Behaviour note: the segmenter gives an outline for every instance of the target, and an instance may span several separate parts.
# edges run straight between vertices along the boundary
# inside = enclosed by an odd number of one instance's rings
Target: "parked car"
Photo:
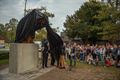
[[[41,50],[41,45],[42,45],[41,41],[34,41],[34,43],[38,45]]]
[[[5,45],[1,44],[0,43],[0,48],[5,48]]]

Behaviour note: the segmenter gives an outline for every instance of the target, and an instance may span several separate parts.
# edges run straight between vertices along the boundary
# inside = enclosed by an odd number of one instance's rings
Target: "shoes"
[[[44,66],[47,68],[48,68],[48,66]]]
[[[62,69],[65,69],[65,67],[62,67]]]
[[[46,67],[43,66],[42,68],[44,69]]]
[[[65,69],[65,67],[58,67],[61,69]]]
[[[43,70],[45,68],[48,68],[48,66],[42,66]]]

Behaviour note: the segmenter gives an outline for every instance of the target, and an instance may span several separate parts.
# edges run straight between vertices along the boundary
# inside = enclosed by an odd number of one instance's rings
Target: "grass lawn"
[[[120,69],[119,69],[115,67],[109,67],[99,66],[95,66],[80,62],[77,62],[77,66],[73,68],[72,67],[72,71],[69,71],[69,67],[68,67],[65,69],[60,69],[56,68],[53,70],[49,72],[44,75],[41,76],[34,80],[120,80]]]
[[[8,67],[9,60],[7,59],[4,59],[0,60],[0,70],[4,69],[4,68]]]
[[[83,69],[83,70],[86,70],[86,72],[91,75],[90,77],[92,77],[92,78],[98,78],[98,80],[120,80],[120,69],[117,68],[113,66],[110,67],[106,67],[106,66],[94,66],[94,65],[90,65],[85,63],[79,63],[77,64],[77,67],[76,67],[77,69]],[[97,80],[97,79],[96,80]]]
[[[0,60],[0,65],[8,64],[9,60],[7,59],[4,59]]]
[[[0,49],[0,66],[6,64],[8,64],[9,60],[8,62],[9,56],[9,50],[4,48],[2,49]]]

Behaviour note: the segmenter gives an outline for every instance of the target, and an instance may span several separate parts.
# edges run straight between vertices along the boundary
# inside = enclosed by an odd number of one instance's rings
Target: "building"
[[[65,32],[61,32],[61,37],[64,42],[67,42],[71,41],[70,37],[69,39]]]
[[[69,38],[66,34],[65,32],[61,32],[61,37],[63,41],[67,43],[72,42],[70,43],[75,42],[81,44],[83,43],[82,39],[77,37],[73,38]]]
[[[7,40],[7,38],[5,36],[1,35],[0,36],[0,44],[4,44]]]

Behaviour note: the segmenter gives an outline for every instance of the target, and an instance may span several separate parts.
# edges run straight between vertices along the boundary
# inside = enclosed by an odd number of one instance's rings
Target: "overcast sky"
[[[50,12],[54,13],[55,15],[55,17],[51,19],[50,20],[51,23],[53,24],[52,27],[59,27],[61,31],[63,28],[63,24],[65,20],[67,15],[70,15],[74,13],[74,11],[78,10],[82,4],[83,4],[85,0],[28,0],[27,7],[27,9],[32,8],[38,8],[36,7],[41,8],[39,7],[44,6],[48,8],[46,9]],[[24,13],[24,0],[0,0],[0,23],[4,23],[3,24],[8,22],[11,18],[15,18],[19,20],[23,17]]]

